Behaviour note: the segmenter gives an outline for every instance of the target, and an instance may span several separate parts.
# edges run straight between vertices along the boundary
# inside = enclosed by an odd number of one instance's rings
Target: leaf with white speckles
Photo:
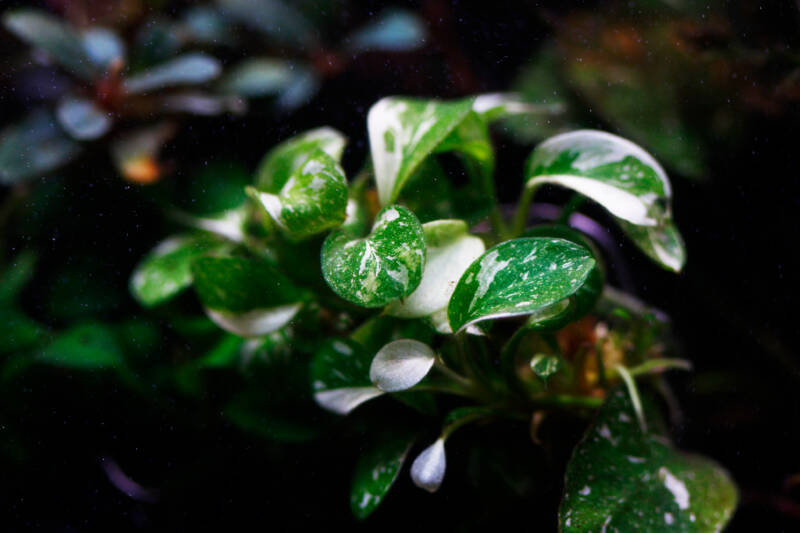
[[[638,246],[640,250],[657,263],[666,269],[680,273],[686,261],[686,251],[685,246],[676,226],[672,221],[667,221],[658,226],[652,227],[635,226],[622,220],[617,221],[630,239]]]
[[[527,188],[549,183],[572,189],[600,204],[615,216],[636,225],[652,226],[669,217],[670,183],[664,170],[652,156],[640,147],[625,139],[605,132],[592,130],[580,130],[551,137],[539,145],[533,152],[526,168]]]
[[[325,279],[332,289],[342,298],[365,307],[380,307],[412,293],[420,283],[425,262],[425,242],[422,227],[414,214],[406,208],[394,205],[385,207],[378,215],[368,236],[359,239],[347,230],[334,231],[326,238],[322,251],[322,268]]]
[[[170,299],[192,284],[191,264],[194,260],[214,250],[221,249],[224,245],[217,240],[204,235],[192,236],[172,236],[158,244],[142,261],[135,269],[131,278],[130,287],[131,293],[142,306],[151,307],[158,305]]]
[[[476,322],[505,317],[532,314],[573,295],[585,282],[596,264],[589,250],[563,239],[532,237],[510,240],[493,247],[472,263],[459,280],[448,307],[448,319],[454,332]]]
[[[259,190],[274,192],[280,190],[295,172],[308,158],[315,149],[321,149],[339,164],[346,142],[346,137],[337,130],[327,127],[322,127],[295,136],[277,145],[266,154],[260,163],[256,173],[255,184]]]
[[[711,460],[674,449],[664,437],[643,432],[637,421],[629,396],[621,389],[614,390],[575,451],[567,469],[564,494],[559,512],[560,533],[627,532],[657,533],[668,531],[687,533],[710,533],[720,531],[731,517],[737,502],[737,491],[727,472]]]
[[[472,99],[449,102],[391,97],[387,97],[374,104],[368,114],[368,132],[378,194],[381,205],[386,205],[395,201],[406,182],[425,158],[432,154],[439,144],[452,132],[457,128],[471,111]]]
[[[363,403],[385,393],[372,384],[369,377],[369,368],[373,357],[357,342],[350,339],[332,339],[325,343],[314,356],[311,367],[312,388],[316,402],[322,407],[338,414],[345,415]]]
[[[200,257],[192,263],[192,274],[194,278],[194,287],[210,318],[220,327],[232,333],[245,337],[261,336],[281,328],[289,322],[299,310],[302,304],[302,294],[287,278],[268,264],[262,261],[240,257]]]
[[[410,296],[387,305],[386,314],[405,318],[426,317],[445,310],[460,277],[470,264],[485,251],[485,245],[481,239],[468,233],[466,223],[460,220],[440,220],[422,224],[427,247],[426,262],[419,286]]]
[[[304,162],[295,169],[284,184],[278,189],[260,191],[249,187],[248,192],[259,202],[276,223],[281,230],[294,240],[301,240],[335,227],[339,226],[345,221],[348,197],[347,182],[343,171],[337,162],[322,150],[315,148],[308,155]]]
[[[401,470],[416,436],[415,432],[403,427],[393,427],[374,436],[360,455],[354,474],[350,497],[351,508],[354,515],[360,520],[367,518],[380,504],[396,480]]]

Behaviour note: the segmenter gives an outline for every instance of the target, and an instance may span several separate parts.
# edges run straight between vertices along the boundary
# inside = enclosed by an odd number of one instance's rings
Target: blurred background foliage
[[[128,278],[138,261],[182,220],[208,220],[244,201],[242,190],[268,147],[305,129],[330,124],[351,138],[343,163],[353,176],[366,155],[365,112],[384,94],[450,97],[513,89],[542,110],[536,115],[508,120],[494,131],[501,199],[512,200],[521,186],[523,159],[534,143],[556,132],[581,127],[603,128],[630,137],[657,155],[673,177],[676,215],[690,251],[688,268],[678,279],[649,265],[615,232],[604,233],[614,284],[663,309],[672,319],[674,335],[697,371],[672,380],[684,415],[676,431],[680,445],[715,457],[731,471],[742,491],[742,504],[729,531],[795,530],[800,522],[797,316],[798,155],[796,134],[800,110],[800,7],[796,2],[642,0],[611,2],[498,2],[476,6],[441,0],[406,2],[220,0],[215,2],[50,0],[5,3],[0,39],[0,317],[0,459],[5,481],[0,488],[6,530],[117,530],[258,523],[279,528],[352,523],[347,502],[350,472],[363,446],[364,429],[347,429],[311,405],[302,364],[313,349],[280,332],[255,345],[222,332],[207,319],[191,294],[145,312],[129,295]],[[562,468],[582,428],[572,420],[555,419],[542,427],[552,447],[535,447],[517,427],[465,430],[447,454],[458,466],[438,495],[421,494],[405,482],[363,528],[446,525],[458,529],[531,522],[554,531]],[[359,414],[365,426],[376,413],[368,405]]]

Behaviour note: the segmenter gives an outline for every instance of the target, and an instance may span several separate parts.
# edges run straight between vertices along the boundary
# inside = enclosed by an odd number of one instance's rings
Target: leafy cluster
[[[131,280],[131,292],[144,307],[160,308],[191,286],[209,318],[231,336],[197,363],[206,367],[243,364],[257,356],[268,363],[269,389],[248,391],[247,399],[273,397],[268,416],[255,417],[242,408],[244,395],[225,411],[239,423],[288,440],[303,440],[316,432],[306,404],[289,402],[287,391],[297,383],[324,409],[343,416],[369,401],[388,410],[395,399],[428,421],[413,429],[376,422],[372,441],[356,466],[351,498],[353,513],[364,519],[379,505],[401,471],[422,430],[433,419],[441,421],[439,437],[417,455],[409,470],[415,485],[436,492],[446,476],[446,444],[457,429],[472,423],[506,419],[530,422],[534,440],[538,424],[551,410],[583,416],[603,406],[570,461],[559,518],[561,531],[658,531],[667,526],[683,531],[717,531],[726,523],[736,504],[736,490],[725,472],[712,461],[676,451],[667,439],[652,399],[638,389],[637,378],[658,384],[663,370],[689,367],[686,361],[665,357],[657,337],[658,322],[644,305],[605,285],[605,262],[593,242],[570,226],[570,214],[585,197],[604,207],[638,249],[665,268],[678,272],[686,261],[683,244],[670,214],[671,188],[665,172],[650,154],[629,141],[601,131],[581,130],[550,137],[536,147],[525,166],[525,184],[512,218],[502,210],[495,197],[494,154],[488,129],[492,120],[539,111],[512,95],[491,94],[449,102],[392,97],[382,99],[368,111],[369,162],[350,180],[340,165],[347,139],[327,126],[291,138],[268,151],[236,205],[206,217],[179,215],[192,230],[165,239],[140,263]],[[530,226],[529,209],[536,192],[553,185],[576,193],[556,222]],[[455,154],[469,181],[457,186],[448,174],[441,154]]]
[[[72,161],[93,144],[109,140],[108,150],[120,174],[131,183],[150,184],[163,176],[167,168],[159,160],[159,152],[177,131],[176,119],[183,115],[208,116],[246,113],[249,100],[270,99],[273,110],[283,113],[294,110],[308,102],[320,87],[323,79],[343,70],[347,62],[366,52],[399,52],[417,49],[426,42],[426,29],[419,18],[403,10],[386,10],[365,26],[351,32],[335,45],[327,45],[321,36],[325,21],[311,20],[298,5],[278,0],[219,0],[213,3],[189,7],[172,19],[161,15],[142,19],[134,29],[103,24],[77,25],[42,10],[27,8],[10,10],[3,14],[3,27],[28,45],[44,72],[36,72],[37,66],[27,63],[28,75],[56,79],[41,105],[0,135],[0,184],[11,184],[39,177]],[[248,57],[224,69],[224,56]],[[255,34],[254,45],[242,39],[243,28]],[[115,24],[122,26],[125,16]]]

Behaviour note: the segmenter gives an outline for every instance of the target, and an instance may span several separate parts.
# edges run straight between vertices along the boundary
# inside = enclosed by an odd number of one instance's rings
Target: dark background
[[[0,407],[14,423],[15,433],[2,436],[6,447],[23,450],[24,461],[3,465],[0,511],[3,530],[80,531],[159,529],[233,528],[235,523],[276,530],[341,526],[363,530],[448,527],[466,529],[509,526],[553,532],[559,489],[552,472],[531,472],[531,483],[542,481],[535,500],[479,490],[468,481],[469,455],[464,443],[477,439],[519,447],[525,428],[496,426],[466,431],[448,447],[448,475],[441,491],[432,497],[413,487],[404,472],[385,503],[367,523],[359,525],[350,516],[347,499],[352,465],[359,452],[358,434],[349,433],[306,444],[285,446],[251,438],[217,416],[212,400],[200,406],[163,390],[157,402],[146,402],[99,376],[40,369],[7,385]],[[680,276],[657,269],[621,238],[620,249],[630,281],[634,293],[671,315],[676,337],[696,367],[694,374],[671,378],[686,418],[673,432],[680,446],[715,458],[731,472],[741,490],[741,504],[728,531],[796,531],[800,529],[800,492],[784,483],[800,470],[800,359],[797,354],[798,229],[800,225],[800,190],[797,109],[767,114],[742,108],[746,131],[731,149],[711,150],[709,178],[699,183],[673,174],[675,218],[687,242],[689,263]],[[269,146],[295,133],[324,124],[340,129],[351,138],[344,165],[353,173],[365,156],[365,113],[380,96],[401,93],[445,98],[506,89],[537,48],[554,34],[554,21],[565,21],[574,12],[602,13],[609,2],[454,2],[432,1],[400,3],[424,15],[433,36],[425,50],[393,57],[370,53],[327,81],[310,104],[277,120],[254,113],[241,117],[190,120],[166,151],[177,163],[173,178],[179,184],[205,163],[236,158],[252,169]],[[122,303],[102,311],[110,319],[142,313],[125,292],[132,266],[164,235],[162,214],[135,187],[119,179],[102,149],[83,155],[65,174],[70,186],[54,200],[64,204],[56,219],[44,219],[32,230],[12,235],[5,244],[13,251],[32,243],[45,251],[36,278],[47,279],[49,272],[88,252],[99,266],[75,282],[122,294]],[[738,39],[754,48],[783,46],[797,53],[800,14],[794,2],[729,2],[724,10]],[[24,48],[6,33],[0,33],[0,116],[8,123],[37,101],[36,92],[17,84],[10,57]],[[499,194],[505,202],[515,200],[524,159],[531,149],[496,131]],[[158,490],[157,502],[135,501],[112,486],[102,461],[114,461],[138,483]],[[381,8],[384,2],[352,2],[343,18],[355,27]],[[26,289],[26,307],[33,314],[44,314],[43,288]],[[553,472],[561,471],[570,449],[555,449]],[[588,126],[611,129],[587,109]],[[766,91],[771,80],[752,79]],[[713,148],[724,144],[707,138]]]

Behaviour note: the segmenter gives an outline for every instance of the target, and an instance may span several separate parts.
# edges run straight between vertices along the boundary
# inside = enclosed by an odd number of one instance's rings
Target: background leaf
[[[189,53],[177,57],[143,72],[129,77],[124,81],[124,89],[129,94],[136,94],[149,92],[153,90],[183,85],[195,85],[205,83],[218,77],[222,70],[221,64],[214,58],[202,53]]]

